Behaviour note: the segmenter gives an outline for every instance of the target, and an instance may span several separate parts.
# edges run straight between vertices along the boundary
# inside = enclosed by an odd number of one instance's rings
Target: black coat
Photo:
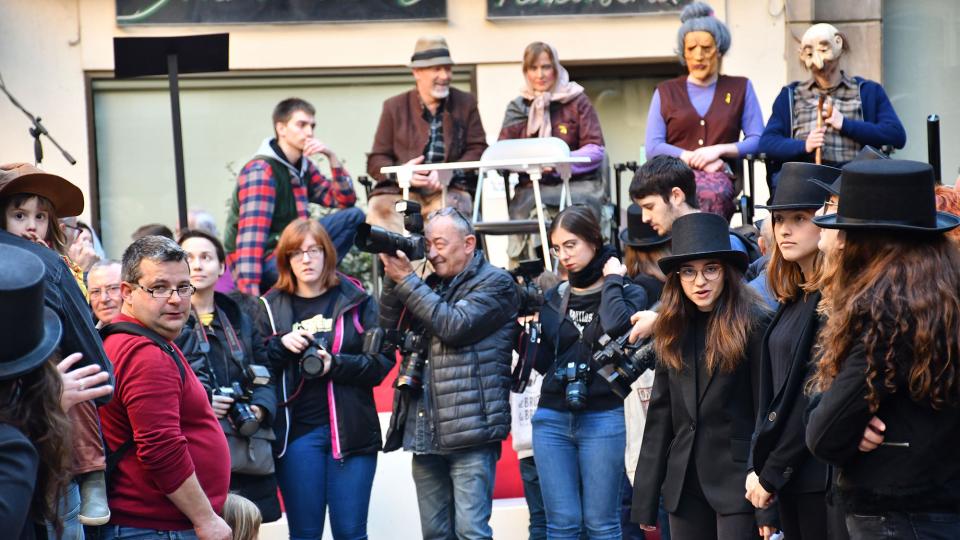
[[[37,532],[46,528],[34,522],[31,515],[33,494],[37,484],[37,476],[40,458],[31,441],[17,428],[8,424],[0,423],[0,521],[4,528],[4,537],[19,540],[31,540],[38,537]]]
[[[195,331],[199,322],[193,312],[175,342],[184,355],[198,379],[211,396],[214,389],[214,379],[218,386],[227,386],[234,382],[244,382],[246,366],[252,363],[270,367],[265,341],[253,319],[233,298],[221,293],[214,293],[214,305],[228,319],[236,334],[243,351],[243,358],[235,358],[230,353],[222,330],[216,330],[218,337],[207,335],[213,346],[208,353],[204,353],[201,346],[202,340]],[[256,476],[247,474],[231,473],[230,489],[255,503],[260,510],[265,522],[277,521],[281,516],[280,504],[276,491],[277,482],[274,474]],[[253,387],[250,404],[259,406],[266,414],[261,425],[270,433],[270,427],[275,417],[277,408],[276,385],[272,379],[268,385]],[[220,423],[225,433],[238,434],[227,418],[221,418]],[[224,328],[223,322],[215,319],[214,326],[219,329]],[[215,370],[211,377],[211,367]]]
[[[760,406],[752,441],[748,469],[757,472],[761,485],[770,493],[809,493],[826,491],[829,483],[829,471],[826,465],[812,457],[804,442],[805,428],[803,417],[809,402],[804,388],[809,375],[815,367],[811,358],[820,320],[815,308],[821,297],[820,292],[814,292],[805,306],[797,302],[781,306],[764,336],[759,390]],[[797,337],[795,353],[787,378],[780,388],[773,388],[769,343],[770,335],[786,309],[806,309],[805,323]]]
[[[602,348],[596,341],[589,342],[581,337],[580,332],[566,313],[560,314],[563,292],[570,284],[563,283],[545,292],[545,305],[541,309],[540,317],[542,338],[535,364],[537,371],[544,374],[539,406],[557,410],[567,411],[564,382],[557,374],[556,366],[565,364],[569,361],[590,360],[595,349]],[[645,290],[628,279],[618,275],[604,277],[599,314],[599,335],[605,334],[617,338],[631,330],[630,316],[648,307]],[[607,410],[622,406],[622,400],[612,392],[608,383],[595,373],[597,367],[591,364],[588,385],[587,410]],[[554,350],[559,351],[558,358]]]
[[[407,315],[424,328],[429,344],[427,366],[424,372],[424,386],[429,385],[429,405],[436,445],[441,451],[463,449],[499,442],[508,436],[511,423],[509,397],[511,381],[512,352],[519,329],[516,319],[519,301],[515,283],[507,272],[489,264],[478,249],[466,267],[439,294],[433,289],[440,284],[437,274],[430,275],[425,283],[413,274],[397,284],[388,283],[381,298],[383,328],[396,328],[403,308]],[[397,390],[385,448],[387,452],[402,447],[403,435],[410,402]]]
[[[377,453],[382,447],[380,424],[373,396],[373,388],[380,384],[394,365],[393,358],[383,354],[363,354],[363,330],[375,328],[379,318],[376,302],[358,285],[345,275],[340,274],[340,284],[325,293],[336,295],[333,303],[334,337],[329,349],[335,360],[330,372],[324,378],[327,382],[331,426],[336,427],[332,441],[333,457],[339,459],[353,455]],[[281,403],[288,400],[300,383],[299,355],[291,352],[282,345],[280,338],[292,330],[294,319],[291,294],[272,288],[262,299],[264,308],[260,314],[261,331],[273,337],[269,340],[268,355],[276,372],[282,374],[278,381],[277,396]],[[275,451],[278,457],[284,457],[288,444],[290,417],[290,407],[280,407],[274,425],[276,436]]]
[[[706,499],[715,511],[722,514],[745,513],[755,510],[744,496],[750,440],[753,431],[759,399],[757,392],[763,336],[772,314],[757,306],[744,357],[733,373],[713,372],[701,397],[697,395],[696,364],[703,362],[703,358],[693,358],[694,344],[694,325],[704,322],[690,324],[682,345],[683,370],[678,372],[661,364],[657,366],[640,456],[637,463],[631,519],[636,523],[656,524],[659,500],[662,493],[664,508],[669,512],[677,511],[688,468],[694,466]]]
[[[848,513],[872,514],[897,511],[916,512],[957,512],[960,504],[960,407],[948,407],[936,411],[926,402],[916,402],[910,398],[905,382],[901,377],[896,380],[896,393],[881,391],[879,408],[875,414],[871,413],[865,398],[867,361],[864,346],[858,343],[844,360],[829,389],[812,400],[806,434],[806,443],[814,456],[839,467],[837,487],[843,505]],[[859,451],[858,446],[868,422],[876,414],[886,424],[885,443],[908,443],[909,447],[885,445],[866,453]],[[911,365],[912,359],[907,351],[900,351],[895,360],[900,366]],[[886,351],[876,351],[877,356],[882,358]]]

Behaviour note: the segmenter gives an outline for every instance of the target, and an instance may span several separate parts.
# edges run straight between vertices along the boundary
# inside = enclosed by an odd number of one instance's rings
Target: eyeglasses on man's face
[[[722,274],[722,265],[718,264],[707,264],[700,270],[690,266],[684,266],[677,271],[681,280],[685,282],[692,282],[696,280],[698,274],[702,274],[707,281],[716,281]]]
[[[99,300],[101,296],[115,298],[119,298],[121,295],[121,288],[120,284],[114,284],[99,288],[88,289],[88,292],[90,300]]]
[[[149,288],[136,283],[135,286],[150,294],[153,298],[162,299],[168,299],[172,297],[175,291],[180,298],[188,298],[196,292],[196,288],[192,285],[183,285],[176,288],[159,287]]]

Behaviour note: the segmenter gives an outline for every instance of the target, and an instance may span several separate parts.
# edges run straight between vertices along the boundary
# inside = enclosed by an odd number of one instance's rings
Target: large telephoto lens
[[[387,230],[380,227],[367,224],[358,225],[355,241],[355,245],[362,251],[370,253],[382,253],[393,254],[398,250],[403,251],[411,261],[425,258],[425,239],[419,235],[414,235],[407,237]]]

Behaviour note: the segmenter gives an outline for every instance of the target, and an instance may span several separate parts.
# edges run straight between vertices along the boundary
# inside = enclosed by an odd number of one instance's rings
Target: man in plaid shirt
[[[852,77],[840,69],[840,58],[849,48],[843,35],[832,25],[821,23],[811,26],[801,39],[800,60],[811,73],[811,78],[803,82],[795,81],[783,88],[773,105],[772,113],[760,140],[758,152],[766,156],[768,170],[777,174],[774,178],[775,187],[781,163],[793,161],[814,162],[816,150],[821,150],[821,164],[839,167],[854,159],[864,146],[904,148],[906,133],[885,91],[879,83],[856,76]],[[818,108],[821,95],[823,97],[822,126],[818,127]]]
[[[277,272],[273,251],[284,228],[296,218],[310,216],[308,203],[339,209],[320,220],[336,246],[339,262],[353,243],[357,226],[365,220],[364,212],[354,207],[356,196],[351,178],[332,149],[313,137],[316,110],[308,102],[297,98],[289,98],[279,103],[272,112],[276,137],[265,140],[254,158],[246,164],[239,175],[227,221],[224,245],[228,254],[227,259],[239,290],[250,295],[260,295],[276,282]],[[322,154],[330,163],[332,179],[323,176],[308,156]]]

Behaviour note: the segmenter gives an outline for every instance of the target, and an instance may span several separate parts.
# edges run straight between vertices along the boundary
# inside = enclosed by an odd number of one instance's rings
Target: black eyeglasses
[[[135,286],[143,290],[149,294],[154,298],[161,299],[168,299],[172,297],[175,291],[180,298],[188,298],[196,292],[196,288],[192,285],[185,285],[174,288],[160,287],[152,288],[148,288],[136,283]]]

